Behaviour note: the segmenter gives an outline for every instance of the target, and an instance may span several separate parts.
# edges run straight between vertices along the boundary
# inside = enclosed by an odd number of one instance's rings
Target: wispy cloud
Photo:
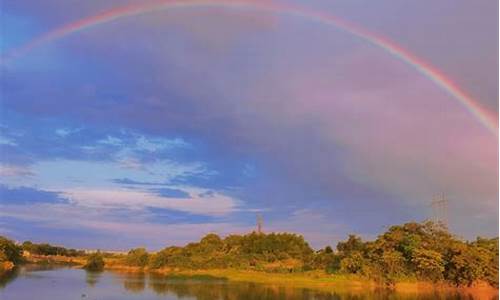
[[[98,209],[105,208],[111,209],[124,208],[132,210],[142,210],[148,207],[152,207],[163,208],[203,215],[213,215],[218,216],[227,214],[236,211],[240,205],[240,201],[218,192],[214,192],[208,195],[200,196],[205,190],[193,188],[183,189],[188,196],[176,197],[164,197],[152,192],[133,189],[102,189],[76,188],[74,189],[66,189],[61,191],[62,195],[71,200],[73,204],[86,207],[90,207]]]
[[[51,229],[63,228],[77,230],[85,230],[89,235],[94,234],[109,236],[123,236],[123,239],[118,239],[113,243],[97,243],[102,249],[123,250],[140,245],[146,245],[152,250],[158,250],[166,246],[181,245],[198,240],[204,235],[210,233],[216,233],[220,235],[237,234],[248,232],[253,228],[241,224],[222,222],[200,223],[191,223],[187,222],[172,224],[150,223],[146,215],[138,215],[136,211],[121,217],[113,217],[110,211],[65,204],[35,204],[31,206],[24,206],[2,205],[0,212],[0,217],[6,217],[18,219],[30,223],[39,230],[44,228]],[[92,247],[92,245],[76,243],[82,247]]]
[[[10,187],[0,184],[0,204],[8,204],[25,205],[29,205],[35,203],[65,203],[69,201],[63,197],[57,192],[41,190],[35,188],[25,187]]]
[[[14,165],[0,164],[0,176],[13,177],[17,177],[34,176],[35,174],[31,169],[29,166]]]

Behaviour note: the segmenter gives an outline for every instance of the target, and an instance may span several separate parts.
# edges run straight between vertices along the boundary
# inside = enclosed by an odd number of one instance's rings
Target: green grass
[[[208,274],[190,274],[192,275],[179,273],[177,274],[167,274],[164,279],[171,280],[180,280],[207,281],[226,281],[229,279],[225,277],[215,276]]]
[[[307,288],[324,289],[355,288],[374,288],[375,286],[371,281],[355,275],[333,275],[320,271],[316,271],[296,273],[270,273],[258,271],[230,269],[210,269],[206,270],[179,270],[175,271],[167,270],[158,270],[154,272],[166,275],[168,279],[197,280],[226,280],[240,282],[248,282],[272,285],[280,285]]]

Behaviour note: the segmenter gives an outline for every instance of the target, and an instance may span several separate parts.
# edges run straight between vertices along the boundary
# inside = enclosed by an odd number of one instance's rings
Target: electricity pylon
[[[448,201],[443,192],[443,194],[436,196],[434,196],[432,200],[430,205],[432,209],[432,219],[436,224],[440,224],[446,228],[448,228]]]
[[[257,214],[257,233],[260,234],[262,233],[263,219],[261,215],[262,214]]]

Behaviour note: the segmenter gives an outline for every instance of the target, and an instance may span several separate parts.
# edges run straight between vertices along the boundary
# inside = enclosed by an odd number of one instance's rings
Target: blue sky
[[[348,33],[298,18],[266,12],[226,8],[185,8],[128,17],[83,30],[36,48],[1,67],[0,90],[0,234],[19,240],[43,241],[75,247],[117,249],[144,246],[153,249],[192,242],[210,231],[223,235],[253,231],[257,212],[264,216],[264,231],[291,231],[303,234],[315,248],[334,244],[351,232],[371,239],[389,225],[414,220],[421,221],[431,216],[430,201],[435,194],[445,193],[449,199],[449,220],[452,231],[465,238],[498,235],[498,141],[476,119],[438,86],[386,52]],[[389,38],[442,71],[490,111],[498,111],[498,10],[496,1],[439,1],[357,1],[309,1],[303,5],[335,14]],[[130,1],[87,1],[76,4],[61,0],[33,1],[4,2],[2,9],[1,50],[4,54],[25,44],[42,33]]]

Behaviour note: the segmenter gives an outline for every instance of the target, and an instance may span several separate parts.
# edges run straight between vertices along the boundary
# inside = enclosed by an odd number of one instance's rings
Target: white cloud
[[[136,143],[136,148],[139,150],[145,150],[150,152],[154,152],[162,150],[170,149],[178,147],[187,147],[189,144],[182,139],[178,138],[171,139],[159,138],[148,138],[142,135],[138,137]]]
[[[224,236],[230,234],[240,234],[249,232],[254,228],[238,224],[209,222],[196,224],[190,223],[166,224],[152,223],[145,220],[141,214],[130,214],[130,218],[124,219],[115,217],[106,210],[98,210],[70,204],[35,204],[31,206],[3,205],[0,211],[0,217],[11,217],[22,220],[37,223],[37,226],[48,228],[61,228],[87,230],[92,233],[109,234],[115,237],[127,237],[115,239],[113,244],[106,243],[103,248],[110,250],[120,250],[116,247],[124,249],[141,245],[147,244],[156,249],[172,245],[181,245],[198,240],[203,236],[209,233],[214,233]],[[121,246],[115,245],[119,242]]]
[[[121,159],[118,162],[120,166],[126,169],[139,170],[146,170],[145,165],[140,162],[139,160],[132,157],[125,157]]]
[[[28,167],[12,165],[0,164],[0,176],[11,177],[17,177],[32,176],[36,174]]]
[[[106,138],[107,139],[99,140],[97,143],[108,145],[118,146],[122,145],[123,141],[119,138],[108,135]]]
[[[37,176],[33,176],[33,182],[39,186],[47,189],[60,190],[74,187],[105,188],[109,187],[114,179],[126,178],[130,178],[134,180],[146,182],[157,182],[164,183],[180,177],[196,175],[203,176],[208,176],[212,173],[201,162],[183,163],[178,163],[168,160],[158,160],[154,162],[142,163],[132,158],[114,162],[81,161],[75,160],[61,160],[43,161],[35,163],[32,167]]]
[[[65,137],[71,134],[76,133],[82,130],[82,128],[59,128],[55,130],[56,135],[57,135],[64,138]]]
[[[0,145],[4,145],[15,146],[18,144],[13,141],[13,140],[3,136],[0,136]]]
[[[74,188],[74,189],[62,190],[62,194],[69,199],[76,205],[86,207],[92,207],[97,209],[108,208],[106,209],[119,208],[123,208],[131,210],[143,210],[149,207],[168,209],[201,215],[218,216],[228,214],[237,210],[240,203],[238,200],[217,192],[207,194],[205,190],[201,189],[191,188],[185,191],[189,194],[189,198],[170,198],[162,197],[151,192],[143,190],[127,189],[118,188],[104,189]]]

